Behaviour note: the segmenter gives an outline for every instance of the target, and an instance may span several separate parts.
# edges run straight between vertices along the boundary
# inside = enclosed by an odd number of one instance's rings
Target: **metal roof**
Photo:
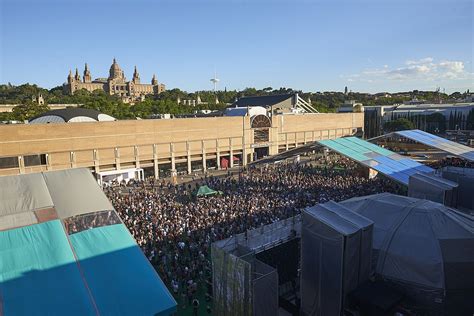
[[[292,94],[275,95],[263,96],[259,96],[243,97],[239,99],[235,102],[233,103],[232,107],[239,107],[256,106],[269,107],[284,101],[290,98],[294,97],[295,93],[290,93]]]
[[[355,137],[348,137],[331,140],[322,140],[317,142],[326,147],[360,163],[381,173],[392,179],[405,185],[408,185],[410,176],[419,172],[434,172],[434,170],[409,158],[404,157],[386,149],[373,144]]]
[[[114,118],[110,116],[93,109],[81,108],[66,108],[64,109],[56,109],[48,111],[37,116],[31,119],[30,118],[30,123],[34,123],[38,122],[43,123],[42,118],[58,117],[64,122],[74,121],[75,118],[82,117],[88,118],[92,121],[115,120]]]
[[[470,161],[474,161],[474,148],[469,147],[434,135],[420,130],[414,129],[416,130],[408,130],[393,132],[396,134],[431,147],[441,150],[448,153],[465,159]]]

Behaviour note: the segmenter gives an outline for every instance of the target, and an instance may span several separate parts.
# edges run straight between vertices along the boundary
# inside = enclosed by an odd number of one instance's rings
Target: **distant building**
[[[114,58],[113,62],[110,68],[108,78],[99,78],[92,80],[91,74],[86,62],[82,79],[77,68],[74,76],[71,70],[66,81],[68,82],[63,85],[64,92],[71,95],[77,91],[83,89],[91,92],[97,90],[101,90],[111,95],[116,95],[121,97],[124,102],[130,102],[142,100],[145,95],[155,94],[155,95],[165,91],[165,85],[158,82],[154,74],[150,84],[145,84],[140,82],[140,77],[136,67],[131,81],[126,80],[124,73]]]
[[[83,104],[49,104],[47,105],[51,110],[55,109],[59,109],[72,108],[79,107]],[[13,112],[13,109],[21,104],[0,104],[0,113]],[[42,104],[44,104],[44,100],[43,103],[39,103]]]
[[[264,107],[258,106],[253,106],[249,107],[239,107],[227,108],[224,113],[225,116],[249,116],[251,117],[257,115],[267,115],[267,111]]]
[[[342,113],[363,112],[364,110],[363,104],[362,103],[358,103],[354,100],[348,100],[338,108],[338,112],[341,113]]]
[[[318,113],[318,111],[310,104],[299,96],[298,93],[292,93],[288,94],[276,95],[263,96],[259,96],[243,97],[235,101],[228,109],[235,108],[241,108],[262,107],[266,109],[268,113],[277,114],[286,114],[309,113]]]
[[[409,119],[413,121],[416,128],[430,132],[434,132],[452,129],[466,129],[467,125],[467,117],[471,111],[474,111],[474,102],[468,102],[466,103],[434,104],[400,104],[390,105],[370,106],[364,108],[364,125],[365,136],[369,138],[378,136],[383,133],[383,124],[387,122],[401,118]],[[437,113],[441,114],[444,118],[444,121],[433,121],[428,117]]]
[[[44,99],[42,95],[42,94],[37,95],[39,96],[32,96],[32,101],[33,103],[37,103],[39,105],[44,105],[45,103]]]

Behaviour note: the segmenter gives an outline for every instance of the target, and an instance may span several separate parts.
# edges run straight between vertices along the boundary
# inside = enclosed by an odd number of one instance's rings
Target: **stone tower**
[[[45,103],[44,99],[42,95],[43,94],[39,94],[37,98],[37,103],[40,105],[44,105]]]
[[[39,96],[32,96],[32,102],[37,103],[39,105],[44,105],[45,103],[44,99],[42,95],[42,94],[37,95]]]
[[[70,70],[69,73],[67,80],[68,84],[71,84],[74,80],[73,73],[72,75],[72,70]]]
[[[74,80],[78,82],[82,81],[81,80],[81,76],[79,75],[78,68],[76,68],[76,70]]]
[[[140,79],[139,74],[137,70],[137,67],[135,66],[133,75],[133,79],[132,80],[134,84],[138,84],[140,83]]]
[[[92,81],[90,72],[88,68],[88,64],[86,63],[85,62],[85,67],[83,75],[83,82],[86,83],[90,83]]]
[[[156,85],[158,85],[158,80],[156,79],[156,75],[154,74],[151,81],[151,84],[155,86]]]

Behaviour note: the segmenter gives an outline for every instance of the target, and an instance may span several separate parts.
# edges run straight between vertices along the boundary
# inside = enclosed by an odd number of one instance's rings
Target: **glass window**
[[[120,218],[114,210],[108,210],[106,211],[102,211],[91,213],[79,215],[65,219],[63,222],[67,232],[69,235],[93,228],[111,225],[116,224],[120,224],[121,222]]]
[[[46,165],[46,155],[44,154],[41,154],[37,155],[33,155],[23,156],[24,162],[25,167],[37,166],[42,165]]]
[[[18,161],[18,157],[14,156],[16,157],[0,157],[0,169],[17,168],[19,167]]]
[[[255,129],[254,132],[254,143],[258,143],[267,142],[269,141],[269,129]]]

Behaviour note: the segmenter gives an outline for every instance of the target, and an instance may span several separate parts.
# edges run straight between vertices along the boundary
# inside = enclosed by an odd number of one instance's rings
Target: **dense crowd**
[[[474,162],[472,162],[456,157],[448,157],[441,160],[433,161],[435,162],[430,162],[428,165],[436,169],[449,166],[467,168],[474,168]]]
[[[210,244],[215,241],[298,214],[304,207],[333,200],[338,201],[353,197],[383,192],[394,192],[398,189],[390,181],[380,178],[368,179],[357,174],[355,165],[347,159],[334,157],[329,160],[325,158],[310,164],[291,164],[271,165],[234,172],[222,177],[205,177],[196,182],[177,185],[152,180],[138,181],[113,185],[104,189],[120,216],[164,281],[179,299],[182,305],[191,305],[199,286],[207,287],[208,295],[212,296],[210,283],[211,277]],[[223,192],[219,195],[198,198],[191,195],[203,183],[214,189]]]

